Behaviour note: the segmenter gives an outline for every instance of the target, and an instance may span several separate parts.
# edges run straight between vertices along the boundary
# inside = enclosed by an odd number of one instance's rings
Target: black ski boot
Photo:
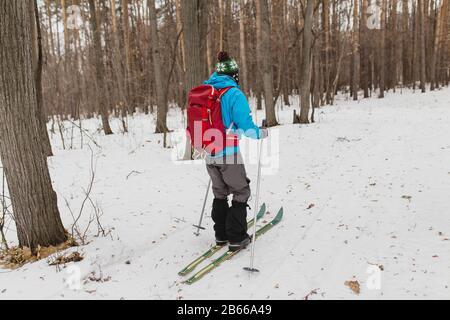
[[[226,222],[226,231],[229,242],[229,251],[236,251],[244,248],[251,243],[251,239],[247,233],[247,204],[233,201],[232,206],[229,210]]]
[[[226,224],[228,212],[229,207],[227,199],[214,199],[213,203],[213,207],[212,211],[211,216],[215,224],[214,227],[216,240],[216,244],[220,246],[224,246],[224,245],[228,244],[228,240],[226,232]]]
[[[240,242],[230,242],[229,245],[229,251],[233,251],[232,252],[244,249],[252,242],[252,239],[248,234],[247,237],[243,240]]]

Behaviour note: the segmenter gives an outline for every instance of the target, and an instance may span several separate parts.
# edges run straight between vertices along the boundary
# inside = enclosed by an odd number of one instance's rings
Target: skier
[[[234,251],[244,248],[252,241],[247,232],[247,202],[251,196],[250,185],[238,144],[233,146],[227,146],[220,152],[213,155],[209,154],[206,156],[207,172],[211,178],[214,197],[213,206],[211,215],[214,222],[215,237],[217,245],[229,245],[229,250]],[[268,129],[260,128],[253,122],[249,105],[244,93],[239,88],[239,67],[235,60],[229,57],[228,52],[219,52],[216,70],[204,84],[211,85],[218,90],[227,89],[220,98],[223,124],[225,128],[239,135],[243,134],[251,139],[265,139],[268,135]],[[229,208],[228,197],[233,194],[232,205]]]

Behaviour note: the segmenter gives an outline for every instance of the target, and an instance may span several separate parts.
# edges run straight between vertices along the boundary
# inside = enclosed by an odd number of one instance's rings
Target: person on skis
[[[251,195],[250,184],[239,148],[238,144],[231,146],[226,146],[221,152],[206,155],[207,172],[211,178],[214,198],[211,216],[215,224],[214,228],[217,245],[229,245],[229,250],[234,251],[243,248],[250,244],[251,238],[247,232],[247,203]],[[227,89],[220,98],[223,124],[227,130],[254,139],[265,139],[268,135],[268,129],[260,128],[253,122],[249,105],[246,97],[240,89],[239,82],[239,67],[236,61],[225,52],[219,52],[215,71],[204,84],[213,86],[217,90]],[[233,195],[231,208],[229,206],[228,195]]]

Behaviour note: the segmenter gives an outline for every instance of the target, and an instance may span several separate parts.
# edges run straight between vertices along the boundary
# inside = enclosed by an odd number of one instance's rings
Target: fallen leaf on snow
[[[345,284],[347,286],[356,294],[359,295],[360,293],[360,285],[358,281],[354,280],[352,281],[346,281]]]
[[[316,292],[320,289],[313,289],[315,290],[311,290],[310,293],[307,294],[304,298],[304,300],[309,300],[310,297],[314,295],[315,295],[319,294]]]
[[[92,272],[90,276],[87,278],[92,282],[96,282],[103,283],[111,281],[112,277],[111,276],[103,277],[102,273],[101,272],[100,276],[96,276],[95,272]]]
[[[16,269],[28,263],[31,263],[48,257],[59,252],[61,252],[71,247],[77,246],[77,244],[73,238],[69,237],[67,241],[57,246],[44,247],[38,246],[34,253],[30,248],[24,247],[23,248],[15,247],[11,248],[0,253],[0,267],[11,269]]]
[[[48,262],[49,265],[52,266],[60,265],[64,265],[71,262],[79,262],[83,260],[84,258],[78,251],[74,252],[69,255],[60,255],[56,256],[53,260]]]

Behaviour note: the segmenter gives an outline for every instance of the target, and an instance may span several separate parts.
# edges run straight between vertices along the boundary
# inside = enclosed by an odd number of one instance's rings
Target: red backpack
[[[234,147],[238,146],[238,140],[237,135],[226,132],[232,130],[233,123],[229,129],[225,128],[222,118],[221,103],[221,98],[231,87],[218,90],[210,85],[203,85],[193,88],[188,95],[187,120],[188,124],[187,133],[192,145],[195,150],[203,154],[205,151],[212,156],[222,151],[227,147]]]

